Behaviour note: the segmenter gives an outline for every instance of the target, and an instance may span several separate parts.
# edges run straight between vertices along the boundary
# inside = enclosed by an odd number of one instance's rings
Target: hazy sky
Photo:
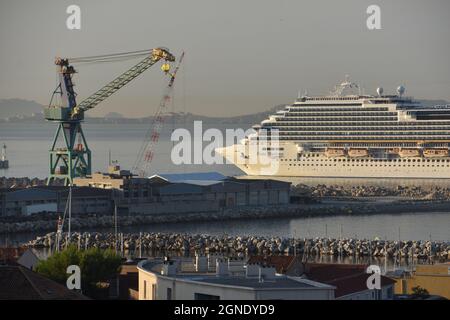
[[[55,56],[72,57],[129,51],[165,46],[177,54],[186,50],[186,60],[176,85],[175,110],[207,115],[237,115],[266,110],[277,104],[292,102],[300,89],[307,89],[310,95],[326,93],[347,74],[366,88],[366,93],[374,93],[376,87],[382,85],[387,93],[394,92],[398,84],[405,84],[408,94],[419,98],[450,99],[450,1],[402,1],[356,0],[352,1],[250,0],[180,0],[176,1],[132,0],[125,1],[109,0],[41,0],[37,1],[11,0],[0,0],[0,98],[24,98],[47,105],[55,85],[55,68],[53,61]],[[133,117],[153,114],[162,93],[164,78],[158,67],[149,70],[91,111],[89,115],[96,116],[113,111]],[[81,66],[74,80],[80,101],[131,66],[133,62]],[[66,7],[74,3],[81,7],[82,30],[71,31],[66,28]],[[380,5],[382,30],[368,30],[366,26],[366,8],[372,4]]]

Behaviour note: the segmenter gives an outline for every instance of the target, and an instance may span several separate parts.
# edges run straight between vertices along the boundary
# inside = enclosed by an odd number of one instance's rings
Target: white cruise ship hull
[[[336,158],[332,158],[322,155],[299,156],[294,152],[291,153],[286,150],[284,156],[279,158],[273,158],[269,162],[267,159],[263,159],[263,164],[258,161],[252,161],[246,158],[236,145],[215,150],[224,157],[228,162],[235,165],[249,176],[271,176],[294,177],[320,177],[335,178],[333,177],[352,178],[443,178],[450,179],[450,159],[400,158],[402,159],[378,159],[362,158],[358,159],[346,157]],[[285,149],[289,149],[285,144]],[[266,164],[270,162],[270,166]]]
[[[381,87],[377,88],[377,95],[363,95],[354,93],[358,85],[346,79],[327,96],[309,96],[305,94],[253,127],[254,131],[238,144],[217,150],[228,162],[234,164],[248,175],[257,176],[365,178],[450,178],[450,104],[424,107],[419,101],[404,96],[405,89],[402,85],[397,88],[397,95],[384,95]]]

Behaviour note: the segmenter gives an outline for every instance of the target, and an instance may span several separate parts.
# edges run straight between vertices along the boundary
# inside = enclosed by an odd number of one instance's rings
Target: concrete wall
[[[217,201],[171,201],[173,202],[157,203],[146,203],[132,204],[128,206],[128,213],[133,214],[147,214],[149,215],[154,214],[174,213],[193,212],[208,212],[220,210]]]

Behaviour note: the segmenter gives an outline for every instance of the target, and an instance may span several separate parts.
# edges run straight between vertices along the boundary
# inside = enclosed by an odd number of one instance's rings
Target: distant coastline
[[[32,101],[17,99],[0,99],[0,123],[41,123],[45,121],[42,112],[44,106]],[[257,124],[266,118],[271,114],[283,108],[286,104],[279,104],[265,111],[251,114],[237,116],[223,117],[214,117],[180,112],[167,114],[167,122],[175,124],[187,124],[191,123],[195,120],[202,121],[209,124],[246,124],[251,123]],[[100,123],[111,124],[147,124],[152,122],[152,116],[137,118],[128,118],[119,113],[112,112],[102,117],[91,117],[87,116],[85,122],[96,124]],[[425,107],[435,105],[450,104],[450,102],[443,100],[436,100],[418,99]]]

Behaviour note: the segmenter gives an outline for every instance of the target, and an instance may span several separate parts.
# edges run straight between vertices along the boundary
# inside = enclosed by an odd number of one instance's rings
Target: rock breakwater
[[[251,236],[219,236],[195,234],[165,233],[159,233],[121,234],[116,238],[114,233],[73,233],[69,239],[66,233],[62,235],[61,245],[64,246],[69,243],[77,245],[81,248],[95,247],[104,248],[120,248],[124,250],[131,250],[181,252],[223,253],[240,256],[255,254],[298,254],[312,256],[326,255],[331,256],[345,256],[402,257],[420,259],[437,258],[443,260],[450,260],[450,242],[428,241],[395,241],[376,239],[359,239],[347,238],[343,239],[325,238],[317,238],[309,239]],[[51,248],[55,246],[56,238],[56,233],[49,233],[26,243],[31,247],[44,247]]]

